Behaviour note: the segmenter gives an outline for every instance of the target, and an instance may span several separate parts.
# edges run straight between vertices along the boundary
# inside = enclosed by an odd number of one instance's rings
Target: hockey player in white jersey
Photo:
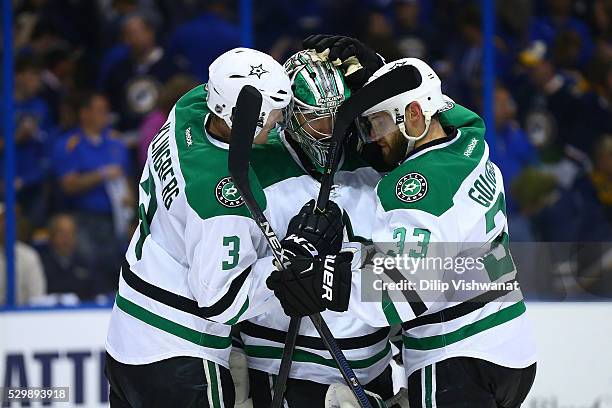
[[[262,93],[263,101],[254,143],[265,142],[270,131],[282,117],[282,109],[288,105],[292,96],[289,79],[281,65],[268,55],[251,49],[237,48],[220,56],[209,67],[209,83],[197,87],[183,96],[171,111],[165,124],[151,142],[139,187],[139,226],[130,243],[123,266],[107,339],[106,373],[110,383],[110,402],[113,407],[195,406],[202,407],[231,407],[234,403],[234,390],[228,366],[231,345],[230,328],[237,322],[257,314],[273,296],[263,283],[273,267],[271,257],[266,257],[267,244],[256,224],[252,219],[228,173],[228,143],[237,96],[244,85],[252,85]],[[266,202],[262,189],[253,188],[257,201]]]
[[[377,273],[354,272],[350,294],[343,290],[336,291],[351,313],[375,327],[403,323],[403,359],[407,378],[410,407],[519,407],[530,390],[535,374],[535,347],[521,292],[516,280],[516,270],[509,251],[503,179],[499,169],[489,158],[489,148],[484,139],[485,129],[482,119],[472,112],[443,98],[440,81],[434,71],[422,60],[408,58],[384,65],[370,76],[370,81],[399,66],[411,66],[414,89],[372,107],[364,113],[368,124],[367,137],[381,147],[383,159],[394,168],[376,185],[377,203],[372,215],[374,219],[373,238],[379,252],[369,263],[370,267],[386,255],[398,255],[413,259],[430,259],[443,254],[455,261],[468,255],[480,260],[482,267],[475,267],[466,275],[492,288],[478,291],[457,290],[453,293],[421,286],[422,281],[457,282],[460,274],[457,267],[417,267],[410,273],[398,274],[398,264],[392,264]],[[317,36],[305,44],[345,69],[348,75],[367,68],[375,53],[357,41],[346,37]],[[309,308],[296,301],[306,291],[321,291],[312,283],[327,284],[322,276],[301,280],[293,276],[290,281],[280,272],[273,272],[268,281],[285,309],[305,316],[320,310],[321,302],[312,302]],[[380,277],[378,286],[368,286],[367,276]],[[413,283],[395,291],[393,283]]]
[[[284,66],[291,80],[294,96],[292,109],[286,109],[287,126],[278,139],[272,138],[268,144],[253,147],[252,161],[255,172],[266,194],[266,215],[276,233],[289,236],[281,242],[286,250],[310,257],[308,251],[297,248],[290,238],[296,234],[302,234],[303,218],[312,215],[314,203],[320,188],[319,180],[326,162],[333,125],[338,107],[351,95],[339,69],[327,61],[321,61],[312,52],[302,51],[288,59]],[[367,389],[385,397],[390,397],[393,393],[390,367],[391,347],[388,339],[389,327],[374,328],[355,318],[327,310],[323,316],[358,377]],[[269,407],[272,400],[272,384],[278,371],[290,319],[275,301],[276,307],[268,312],[241,323],[241,334],[250,369],[250,388],[254,407]],[[340,160],[339,169],[335,177],[335,187],[331,195],[332,205],[325,216],[339,223],[341,218],[346,226],[346,240],[371,240],[371,221],[368,217],[376,202],[374,188],[381,176],[359,158],[356,152],[347,151]],[[344,381],[310,320],[304,319],[301,325],[285,395],[286,407],[323,407],[328,384]],[[318,257],[339,250],[342,238],[313,236],[311,232],[305,234],[316,247]],[[301,210],[301,214],[291,221],[293,216]]]

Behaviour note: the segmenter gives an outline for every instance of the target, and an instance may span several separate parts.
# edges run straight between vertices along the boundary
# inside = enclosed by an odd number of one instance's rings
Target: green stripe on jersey
[[[217,365],[210,361],[206,361],[208,368],[210,380],[210,384],[208,384],[209,388],[211,392],[212,402],[212,408],[221,408],[221,401],[219,393],[219,383],[220,379],[217,376]]]
[[[280,347],[251,345],[245,345],[244,349],[248,357],[274,359],[281,360],[284,349]],[[297,362],[312,363],[329,367],[336,368],[337,366],[333,359],[327,359],[317,354],[306,351],[296,347],[293,353],[292,361]],[[360,360],[349,360],[349,366],[353,369],[364,369],[369,367],[380,361],[390,353],[391,349],[390,343],[387,342],[386,346],[383,350],[368,358]]]
[[[525,303],[521,300],[513,305],[505,308],[484,318],[464,326],[452,332],[440,335],[419,338],[403,335],[403,344],[407,349],[418,350],[430,350],[444,347],[460,341],[489,329],[493,328],[516,318],[523,314],[526,310]]]
[[[429,365],[425,367],[425,408],[432,408],[432,365]]]
[[[387,321],[388,321],[389,326],[397,325],[402,323],[403,321],[399,315],[389,295],[387,290],[383,290],[382,297],[381,305]]]
[[[244,313],[247,309],[249,305],[249,299],[247,295],[247,298],[239,311],[236,316],[226,322],[225,324],[229,325],[233,325],[237,323],[239,319]]]
[[[463,107],[457,105],[450,110],[441,114],[440,123],[445,127],[452,126],[460,130],[460,134],[448,145],[444,147],[433,146],[407,160],[383,178],[377,187],[377,193],[382,206],[387,211],[398,209],[417,209],[437,216],[441,215],[453,206],[453,198],[463,182],[468,176],[479,164],[485,152],[485,144],[484,137],[485,129],[482,120],[479,116]],[[421,198],[411,202],[406,202],[399,199],[396,193],[396,189],[402,178],[411,173],[419,173],[427,180],[427,193]]]
[[[195,344],[204,347],[218,349],[224,349],[231,346],[231,336],[223,337],[200,332],[167,319],[152,312],[144,308],[117,294],[116,297],[116,304],[118,308],[135,318],[145,323]]]

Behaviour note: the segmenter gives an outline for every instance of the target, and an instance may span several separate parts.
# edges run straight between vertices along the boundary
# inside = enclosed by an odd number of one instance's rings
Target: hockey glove
[[[288,267],[292,263],[295,258],[303,258],[312,259],[318,255],[317,249],[306,239],[294,234],[292,234],[287,236],[280,242],[285,256],[284,265],[281,267],[278,261],[274,258],[273,263],[276,268],[280,270]]]
[[[315,200],[312,200],[303,206],[299,213],[290,220],[288,227],[286,240],[293,235],[304,238],[316,248],[317,255],[322,256],[338,253],[342,247],[344,225],[342,221],[342,212],[336,203],[329,201],[324,212],[315,211]],[[282,243],[284,248],[286,246]]]
[[[314,49],[321,58],[327,59],[337,66],[341,67],[345,76],[346,83],[353,92],[363,87],[374,72],[384,65],[384,59],[373,50],[354,38],[343,36],[319,35],[312,35],[303,40],[303,47],[306,49]]]
[[[351,284],[351,267],[352,253],[342,252],[337,255],[329,255],[322,258],[295,258],[287,269],[280,271],[273,271],[266,281],[268,287],[273,291],[280,302],[285,313],[291,317],[302,317],[321,312],[327,309],[339,312],[346,311],[349,303]]]

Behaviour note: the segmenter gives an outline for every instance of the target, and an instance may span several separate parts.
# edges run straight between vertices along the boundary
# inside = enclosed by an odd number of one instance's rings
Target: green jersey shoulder
[[[464,107],[452,103],[447,109],[441,113],[439,119],[442,126],[452,132],[457,131],[457,135],[451,140],[446,140],[415,153],[398,167],[384,177],[377,187],[377,194],[384,211],[390,211],[396,209],[411,209],[420,210],[436,216],[440,216],[453,206],[453,198],[461,185],[468,176],[480,163],[486,150],[484,137],[485,131],[484,122],[478,115]]]
[[[251,153],[251,163],[263,189],[284,180],[294,177],[298,177],[307,174],[294,160],[284,144],[277,129],[270,132],[267,143],[263,144],[253,145]]]
[[[207,91],[205,85],[198,85],[179,99],[174,108],[175,136],[181,172],[185,181],[185,192],[188,205],[203,219],[226,215],[233,215],[250,217],[250,213],[244,204],[243,199],[230,176],[228,168],[228,150],[214,144],[209,140],[204,128],[205,118],[210,112],[206,104]],[[263,210],[266,205],[265,196],[261,186],[254,172],[250,168],[249,175],[251,188],[256,199]]]

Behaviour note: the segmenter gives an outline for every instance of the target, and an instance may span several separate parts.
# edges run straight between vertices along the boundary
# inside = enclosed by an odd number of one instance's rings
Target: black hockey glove
[[[273,272],[267,279],[267,286],[273,291],[280,302],[285,313],[291,317],[302,317],[321,312],[327,309],[339,312],[347,311],[350,296],[351,284],[351,262],[353,254],[349,252],[343,252],[336,255],[331,255],[321,258],[295,258],[292,263],[287,269]]]
[[[334,254],[339,252],[342,246],[344,225],[342,221],[342,212],[336,203],[329,200],[324,212],[314,211],[316,205],[315,200],[311,200],[301,208],[300,212],[292,218],[288,225],[287,236],[281,244],[285,247],[284,243],[290,236],[295,235],[305,239],[316,248],[317,254],[322,257],[329,254]]]
[[[312,35],[303,40],[303,47],[306,49],[313,49],[322,57],[326,58],[334,64],[341,67],[345,76],[346,83],[353,92],[363,87],[374,72],[384,65],[384,60],[373,50],[358,40],[350,37],[316,34],[318,35]]]

